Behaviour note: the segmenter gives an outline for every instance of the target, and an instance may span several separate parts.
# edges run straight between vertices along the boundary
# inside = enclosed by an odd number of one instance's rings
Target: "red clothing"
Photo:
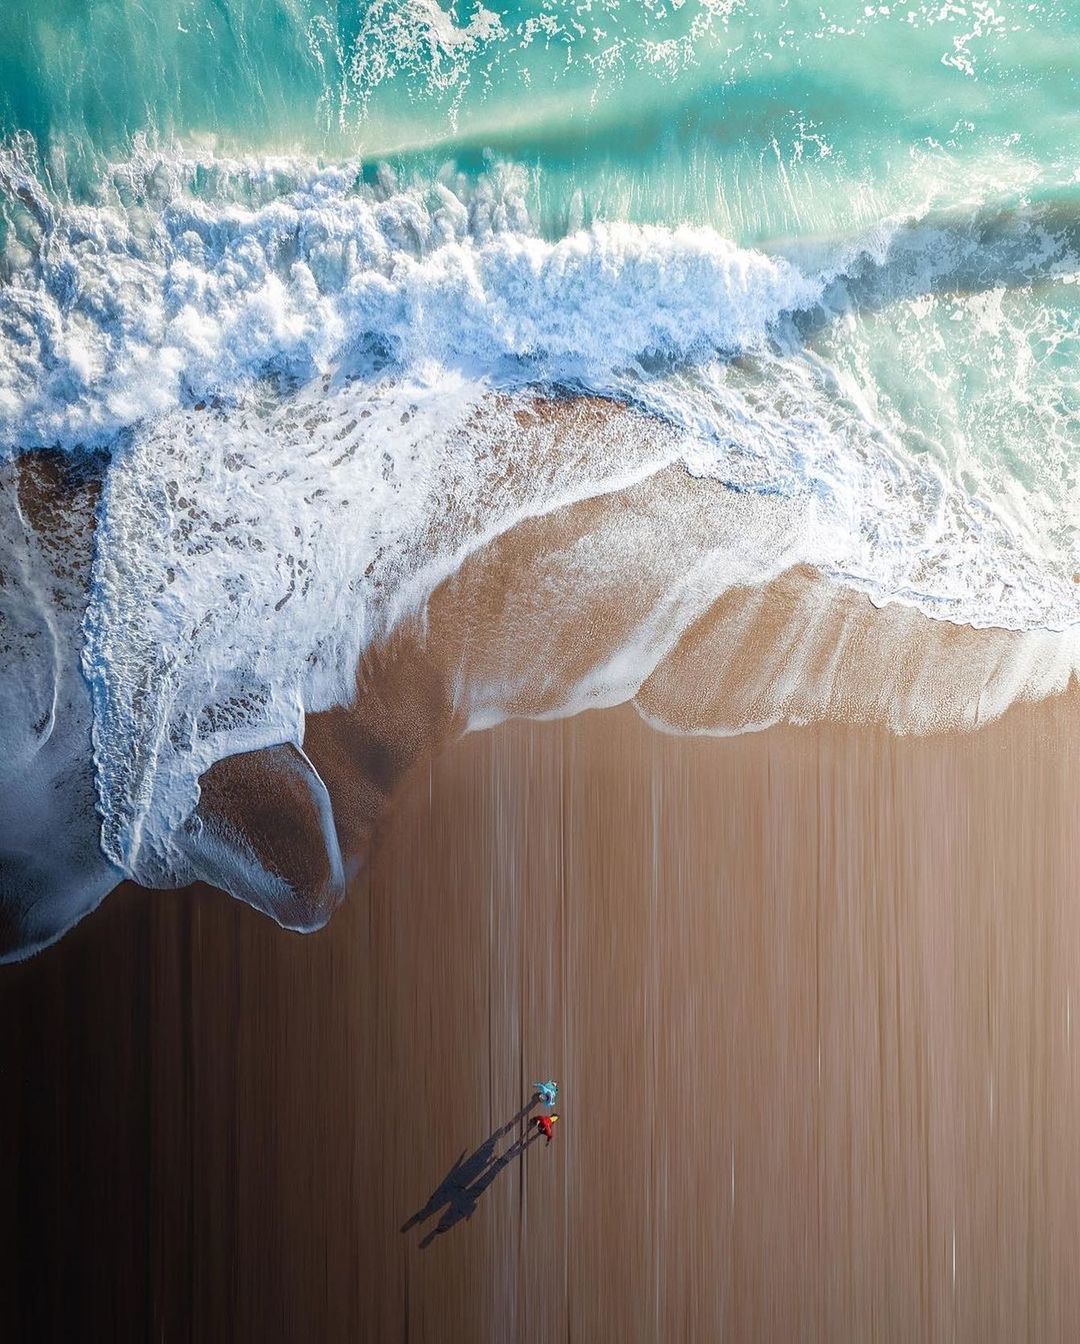
[[[551,1117],[547,1116],[540,1116],[535,1118],[534,1122],[540,1131],[550,1143],[553,1132],[553,1121]]]

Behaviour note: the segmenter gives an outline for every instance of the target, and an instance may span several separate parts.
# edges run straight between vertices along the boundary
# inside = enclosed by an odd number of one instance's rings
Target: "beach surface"
[[[287,0],[185,0],[175,8],[98,0],[78,7],[28,3],[0,15],[0,1342],[611,1344],[1080,1341],[1080,1119],[1073,1021],[1080,954],[1080,198],[1079,3],[822,0]],[[561,1084],[552,1144],[528,1127],[535,1082]]]
[[[14,1339],[426,1340],[1073,1340],[1080,1332],[1080,1078],[1073,1024],[1080,961],[1078,692],[1018,705],[978,731],[898,737],[881,728],[818,724],[720,738],[663,735],[627,707],[473,733],[406,771],[343,907],[321,933],[297,937],[209,888],[166,894],[123,888],[54,948],[0,973],[0,1146],[18,1159],[0,1193],[0,1291]],[[554,1143],[514,1149],[532,1082],[553,1075],[562,1087]]]

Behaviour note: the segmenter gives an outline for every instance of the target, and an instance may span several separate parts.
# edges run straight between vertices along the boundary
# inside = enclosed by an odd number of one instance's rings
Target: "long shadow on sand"
[[[420,1242],[421,1249],[426,1248],[438,1236],[448,1231],[458,1223],[472,1217],[481,1196],[510,1163],[520,1158],[531,1142],[540,1136],[536,1130],[522,1135],[499,1157],[495,1151],[499,1139],[510,1132],[524,1120],[537,1102],[533,1097],[513,1117],[493,1131],[485,1141],[467,1157],[463,1151],[422,1209],[418,1210],[400,1229],[403,1234],[443,1210],[441,1218]]]

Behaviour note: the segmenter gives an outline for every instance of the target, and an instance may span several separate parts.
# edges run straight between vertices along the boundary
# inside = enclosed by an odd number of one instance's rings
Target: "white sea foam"
[[[517,381],[573,378],[597,384],[649,355],[677,359],[719,351],[735,354],[762,347],[780,315],[813,305],[823,287],[786,261],[738,248],[709,230],[598,226],[552,244],[530,234],[516,173],[492,182],[465,202],[443,185],[391,193],[352,193],[353,175],[326,170],[259,208],[176,199],[156,213],[73,207],[51,222],[37,261],[0,293],[0,443],[22,447],[108,443],[120,430],[200,399],[244,397],[254,380],[274,376],[301,380],[342,367],[368,341],[406,371],[429,363]]]
[[[532,232],[517,173],[496,172],[466,193],[449,182],[358,189],[353,171],[293,164],[212,165],[220,189],[198,197],[181,188],[191,169],[170,161],[114,175],[115,199],[60,208],[10,159],[4,176],[20,226],[9,233],[8,277],[0,291],[0,442],[8,449],[106,447],[112,455],[102,502],[82,664],[94,697],[94,746],[105,855],[122,870],[159,885],[194,875],[173,842],[198,799],[197,778],[217,758],[303,737],[303,714],[349,698],[357,657],[477,546],[515,521],[646,476],[675,461],[738,490],[782,497],[799,520],[778,550],[749,535],[722,538],[642,627],[641,648],[581,691],[596,703],[632,690],[713,591],[804,561],[870,593],[961,622],[1063,628],[1079,620],[1074,467],[1067,454],[1074,413],[1051,350],[1023,395],[1048,385],[1061,394],[1049,417],[1052,471],[1036,490],[979,460],[968,441],[933,444],[933,412],[924,426],[884,377],[875,313],[901,313],[902,358],[917,360],[920,321],[969,341],[1001,331],[986,295],[1013,288],[1030,304],[1033,281],[1069,275],[1069,249],[1044,228],[1008,235],[992,275],[973,271],[971,227],[947,262],[939,246],[894,245],[901,228],[815,268],[734,245],[710,230],[605,225],[550,242]],[[558,387],[616,398],[639,409],[561,428],[531,411],[532,395]],[[1076,338],[1058,313],[1038,342]],[[934,359],[914,371],[933,382]]]
[[[18,472],[9,464],[0,464],[0,927],[0,956],[26,955],[49,942],[96,905],[121,876],[100,851],[93,765],[89,748],[92,710],[87,685],[79,674],[80,630],[90,563],[89,533],[84,516],[55,517],[46,536],[38,535],[28,518]]]

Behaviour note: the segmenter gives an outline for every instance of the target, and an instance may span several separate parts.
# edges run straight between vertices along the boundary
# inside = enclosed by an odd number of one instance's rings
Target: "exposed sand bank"
[[[20,1161],[0,1206],[6,1246],[0,1276],[16,1338],[68,1338],[94,1321],[113,1337],[370,1340],[712,1339],[1070,1340],[1079,1333],[1080,1083],[1072,1019],[1080,954],[1077,692],[1073,691],[969,733],[897,738],[880,729],[813,725],[722,739],[658,735],[628,709],[469,735],[428,766],[410,771],[349,900],[323,933],[295,938],[216,893],[114,893],[100,913],[40,958],[3,971],[0,1140]],[[498,1172],[468,1219],[419,1249],[431,1223],[400,1233],[454,1164],[515,1114],[533,1078],[552,1073],[564,1087],[557,1141]]]

